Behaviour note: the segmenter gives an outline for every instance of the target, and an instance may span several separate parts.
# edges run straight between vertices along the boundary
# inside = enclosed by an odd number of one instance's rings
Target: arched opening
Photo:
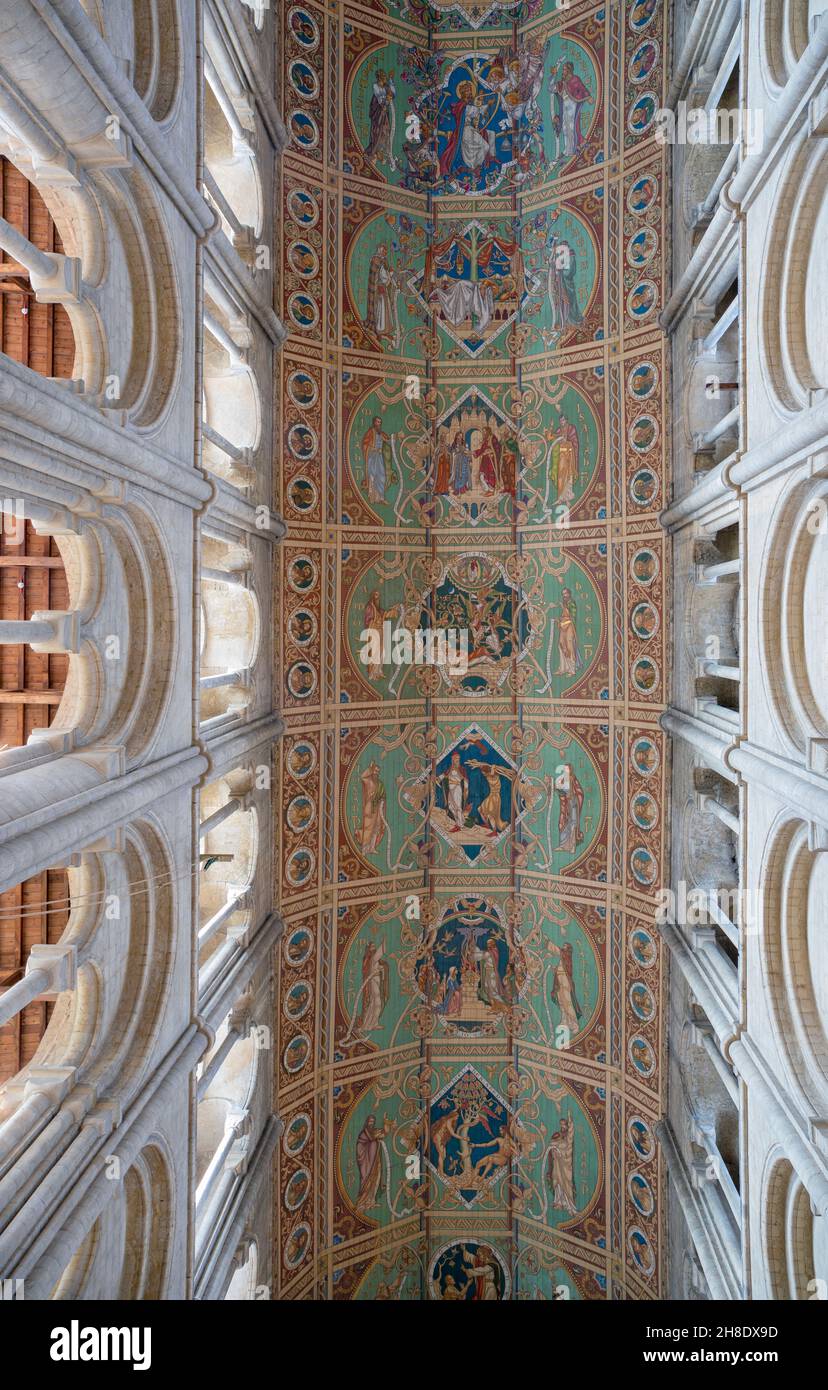
[[[38,301],[32,283],[32,270],[17,257],[26,254],[25,249],[14,251],[5,249],[0,234],[0,349],[7,356],[46,377],[66,380],[73,377],[76,357],[75,340],[69,315],[62,303]],[[38,252],[64,254],[64,246],[54,221],[39,191],[6,157],[0,157],[0,216]]]
[[[206,190],[218,212],[225,232],[232,244],[246,244],[260,233],[263,219],[263,202],[261,182],[250,140],[251,132],[244,129],[235,110],[231,96],[226,90],[216,67],[208,58],[204,91],[204,154]]]
[[[198,955],[200,992],[214,975],[225,956],[234,949],[235,940],[248,926],[250,918],[249,887],[253,879],[258,852],[258,820],[255,810],[247,805],[250,781],[244,774],[233,775],[206,788],[201,799]]]
[[[5,510],[0,516],[0,623],[20,624],[31,623],[37,613],[68,611],[70,606],[69,586],[63,559],[55,537],[38,533],[22,513],[25,508],[20,511]],[[48,728],[55,717],[65,689],[69,668],[69,655],[65,652],[43,650],[35,640],[36,630],[33,623],[31,641],[4,641],[0,647],[0,750],[23,746],[35,730]],[[8,635],[14,637],[14,629],[8,629]]]
[[[203,353],[203,447],[205,468],[241,490],[251,487],[256,479],[251,457],[259,442],[261,431],[261,400],[254,373],[246,359],[249,330],[240,318],[232,321],[224,304],[209,296],[205,298]]]
[[[161,122],[168,120],[172,112],[178,91],[181,60],[177,5],[175,0],[132,0],[134,44],[134,66],[133,85],[155,120]]]
[[[815,1283],[818,1274],[825,1279],[823,1218],[814,1218],[808,1193],[788,1159],[782,1157],[776,1161],[769,1177],[762,1216],[765,1238],[765,1248],[771,1296],[780,1301],[806,1300],[814,1297]]]
[[[250,555],[210,537],[205,537],[201,590],[200,688],[202,727],[212,728],[217,720],[239,716],[249,704],[253,670],[259,643],[259,614],[255,596],[248,586]]]
[[[10,992],[14,985],[24,985],[27,967],[34,947],[58,944],[70,918],[69,878],[65,868],[47,870],[20,883],[0,894],[0,1009],[9,1008]],[[0,1026],[0,1084],[16,1076],[35,1057],[55,1008],[55,1001],[43,994],[26,1003]]]

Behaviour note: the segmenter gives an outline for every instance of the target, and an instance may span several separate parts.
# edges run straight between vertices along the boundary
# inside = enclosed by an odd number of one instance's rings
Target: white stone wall
[[[676,911],[662,929],[671,953],[671,1088],[661,1144],[671,1181],[671,1289],[673,1297],[812,1299],[828,1297],[828,1147],[826,1121],[828,1094],[828,959],[825,946],[828,825],[828,669],[825,662],[826,524],[828,342],[825,333],[828,202],[828,16],[807,0],[743,0],[741,6],[699,0],[691,12],[678,5],[673,100],[698,106],[736,89],[743,111],[742,135],[734,154],[677,146],[674,152],[674,294],[664,316],[674,338],[674,492],[663,522],[673,537],[675,654],[672,708],[664,723],[673,735],[673,887],[739,888],[731,911],[695,924]],[[688,1232],[695,1274],[687,1269]],[[736,56],[737,78],[726,78]]]
[[[272,704],[272,556],[285,528],[273,512],[272,379],[283,330],[272,308],[273,186],[284,133],[274,103],[274,11],[233,0],[52,0],[0,0],[0,149],[42,193],[64,242],[67,260],[32,261],[31,282],[39,297],[66,305],[77,349],[73,382],[57,382],[0,357],[0,491],[58,541],[69,579],[71,616],[51,615],[53,649],[71,652],[66,693],[49,732],[18,750],[0,751],[0,885],[6,889],[46,867],[68,866],[72,912],[61,941],[29,962],[30,996],[56,1000],[54,1015],[34,1061],[0,1090],[0,1277],[25,1280],[26,1298],[268,1298],[272,1155],[280,1126],[272,1113],[273,948],[281,926],[272,911],[271,747],[282,731]],[[218,194],[202,164],[206,139],[203,76],[222,141]],[[211,402],[226,430],[202,429],[205,364],[210,360]],[[252,186],[260,203],[254,227],[238,215]],[[199,828],[222,807],[231,813],[204,836]]]

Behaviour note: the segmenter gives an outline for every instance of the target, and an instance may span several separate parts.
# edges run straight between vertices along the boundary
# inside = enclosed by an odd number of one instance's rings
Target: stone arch
[[[776,94],[786,83],[808,44],[809,30],[809,0],[764,0],[759,26],[759,42],[763,61],[761,67],[767,89]]]
[[[204,156],[207,169],[218,188],[220,200],[225,201],[241,225],[251,229],[254,235],[259,235],[263,224],[263,196],[261,179],[250,137],[253,132],[244,132],[233,112],[229,98],[207,68],[204,87]],[[224,224],[228,221],[226,214],[218,207]]]
[[[203,379],[204,463],[209,470],[240,489],[250,486],[256,478],[251,459],[260,442],[262,430],[261,394],[255,374],[246,357],[253,337],[242,313],[231,313],[232,304],[216,285],[205,296],[203,351]]]
[[[78,747],[99,742],[124,748],[128,764],[146,755],[158,735],[170,696],[178,635],[174,615],[172,565],[160,525],[146,507],[128,506],[81,519],[43,507],[33,502],[36,533],[54,538],[66,575],[68,603],[65,611],[34,612],[29,629],[14,640],[28,642],[37,653],[65,653],[68,663],[61,699],[48,726],[50,737],[71,736]],[[7,753],[0,762],[11,761]]]
[[[113,350],[110,371],[119,376],[118,397],[103,402],[127,412],[132,423],[139,427],[159,426],[172,399],[181,364],[181,301],[168,232],[155,195],[146,179],[133,168],[106,179],[106,212],[117,230],[124,270],[129,280],[127,329],[116,338],[114,328],[109,335]]]
[[[124,828],[122,849],[84,853],[68,869],[70,915],[62,934],[45,959],[50,962],[56,950],[68,958],[53,978],[60,982],[51,1017],[37,1051],[10,1087],[7,1083],[5,1113],[13,1114],[31,1068],[75,1068],[78,1083],[93,1084],[102,1092],[116,1081],[125,1104],[153,1065],[153,1049],[160,1030],[169,991],[174,950],[176,885],[169,846],[158,828],[147,819]]]
[[[789,1160],[776,1148],[766,1161],[761,1204],[761,1225],[768,1276],[770,1296],[779,1301],[803,1300],[809,1297],[815,1275],[815,1224],[808,1193]]]
[[[50,1301],[77,1301],[89,1296],[88,1292],[96,1262],[103,1245],[101,1238],[101,1218],[97,1219],[87,1233],[74,1253],[49,1296]]]
[[[124,1246],[118,1297],[120,1301],[157,1300],[164,1297],[168,1276],[174,1212],[170,1161],[160,1141],[145,1146],[125,1176],[123,1204]]]
[[[821,249],[828,234],[828,158],[821,141],[809,139],[805,131],[793,142],[780,182],[773,215],[768,228],[759,283],[762,287],[759,353],[765,383],[781,417],[788,417],[809,406],[812,392],[828,387],[828,332],[825,325],[824,308],[828,287]]]
[[[761,566],[759,634],[762,676],[769,700],[776,716],[781,735],[793,754],[809,753],[810,742],[828,737],[828,660],[824,643],[812,640],[812,634],[820,629],[824,620],[824,595],[828,584],[824,540],[825,515],[828,510],[828,478],[796,482],[781,503],[766,544]]]
[[[79,379],[97,386],[103,347],[100,322],[94,306],[82,299],[79,262],[81,238],[76,227],[78,202],[75,198],[52,199],[49,187],[43,184],[8,123],[11,118],[0,113],[0,148],[6,152],[0,158],[0,196],[4,218],[20,239],[16,244],[4,236],[2,254],[5,267],[18,272],[5,283],[2,352],[41,375],[60,379]],[[50,353],[44,353],[41,339],[50,338]],[[40,321],[50,324],[50,333],[44,336]]]
[[[132,0],[134,44],[134,87],[155,120],[163,124],[168,123],[174,114],[180,90],[182,67],[180,21],[176,0]]]
[[[202,569],[200,662],[201,694],[200,710],[202,722],[230,713],[240,713],[249,703],[253,668],[257,658],[261,637],[261,622],[259,606],[255,593],[248,585],[249,569],[235,570],[229,568],[235,553],[233,547],[221,546],[211,538],[204,539],[213,543],[206,546],[207,556],[217,562]]]
[[[760,953],[765,990],[780,1050],[796,1085],[816,1113],[822,1113],[828,1097],[828,957],[824,927],[824,906],[828,885],[828,853],[815,845],[814,833],[805,822],[787,812],[777,819],[766,844],[760,881],[763,887]]]
[[[167,1285],[174,1222],[171,1165],[164,1141],[156,1139],[146,1144],[124,1175],[122,1184],[114,1186],[114,1195],[81,1240],[49,1296],[52,1301],[95,1300],[109,1296],[122,1301],[158,1300],[164,1297]]]
[[[52,897],[46,904],[46,912],[55,916],[59,926],[42,945],[31,946],[18,981],[5,980],[8,1009],[38,969],[46,970],[48,978],[42,981],[35,998],[52,1001],[38,1045],[19,1072],[6,1076],[0,1090],[0,1126],[13,1115],[23,1098],[26,1080],[32,1069],[80,1068],[87,1064],[93,1052],[101,1011],[101,975],[90,948],[102,916],[106,887],[106,871],[101,856],[87,855],[76,865],[70,864],[57,881],[56,891],[65,894],[64,898]]]
[[[201,799],[202,826],[214,825],[200,835],[199,911],[200,921],[198,962],[200,974],[204,971],[208,961],[237,934],[248,926],[251,920],[250,887],[254,880],[260,845],[259,819],[255,808],[249,804],[251,780],[245,770],[236,770],[204,789]]]

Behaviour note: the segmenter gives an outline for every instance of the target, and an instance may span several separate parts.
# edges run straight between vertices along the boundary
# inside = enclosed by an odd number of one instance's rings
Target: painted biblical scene
[[[384,561],[362,561],[363,569],[346,596],[346,626],[350,663],[361,684],[354,688],[354,699],[366,698],[366,693],[390,700],[420,693],[463,693],[475,697],[516,689],[516,674],[525,660],[541,642],[540,592],[529,595],[517,572],[516,557],[505,552],[501,558],[484,551],[472,551],[450,560],[436,562],[417,554],[395,552]],[[360,556],[352,557],[355,566],[360,563]]]
[[[520,522],[558,528],[564,540],[572,522],[603,518],[606,507],[603,430],[598,410],[604,387],[594,370],[559,377],[549,374],[526,380],[519,394],[501,385],[456,387],[440,379],[413,399],[405,399],[405,382],[345,374],[342,388],[345,423],[345,462],[341,515],[344,524],[486,529]]]
[[[494,26],[507,26],[511,23],[523,23],[534,18],[542,12],[544,0],[400,0],[392,9],[398,10],[402,18],[446,32],[468,29],[474,31]]]
[[[430,859],[441,867],[496,867],[515,864],[528,871],[566,875],[578,869],[583,875],[606,872],[606,846],[600,842],[606,803],[607,727],[585,725],[577,737],[561,724],[550,724],[542,733],[531,725],[522,731],[508,720],[461,724],[446,722],[426,731],[421,724],[374,729],[343,728],[340,754],[343,785],[341,811],[340,878],[344,881],[420,867]]]
[[[344,1208],[337,1222],[342,1239],[372,1225],[387,1225],[413,1215],[425,1201],[436,1209],[485,1212],[511,1205],[515,1214],[552,1227],[573,1226],[582,1220],[598,1198],[601,1164],[599,1134],[603,1124],[603,1100],[593,1091],[537,1075],[531,1067],[522,1072],[519,1091],[509,1086],[510,1062],[482,1060],[476,1064],[438,1063],[432,1071],[428,1098],[418,1095],[417,1070],[399,1066],[363,1091],[356,1082],[344,1085],[335,1099],[337,1182]]]
[[[457,1037],[511,1034],[567,1048],[591,1026],[602,992],[602,973],[594,941],[570,912],[553,903],[546,912],[530,899],[513,898],[500,902],[471,894],[425,912],[421,938],[401,963],[401,973],[419,1001],[414,1022],[426,1031]],[[405,933],[409,938],[415,929],[413,922]]]
[[[431,807],[429,824],[438,865],[497,867],[512,863],[525,868],[564,873],[591,849],[603,819],[604,801],[597,762],[581,743],[555,728],[555,743],[543,742],[539,749],[531,745],[541,742],[535,733],[520,741],[521,755],[516,752],[515,729],[506,723],[486,725],[472,723],[453,731],[452,725],[440,726],[443,748],[433,765],[401,789],[401,796],[420,806],[425,800]]]
[[[339,870],[341,881],[394,873],[421,865],[427,846],[428,789],[417,780],[426,775],[429,760],[426,754],[423,725],[417,724],[400,731],[399,725],[379,728],[343,728],[340,749],[342,780],[340,817],[341,831]]]
[[[557,1261],[555,1253],[537,1244],[529,1244],[521,1229],[517,1252],[495,1220],[491,1221],[492,1230],[480,1232],[476,1240],[464,1233],[432,1235],[432,1254],[427,1260],[424,1234],[414,1238],[410,1243],[392,1249],[371,1264],[338,1271],[334,1288],[335,1299],[343,1296],[359,1301],[420,1301],[431,1298],[448,1301],[566,1301],[605,1297],[606,1278],[578,1266],[565,1266]]]
[[[606,513],[603,430],[599,409],[603,404],[603,382],[593,371],[570,376],[547,376],[526,382],[524,392],[530,396],[521,422],[531,445],[527,452],[533,463],[524,470],[522,497],[526,502],[526,524],[536,523],[560,528],[564,540],[571,522],[603,517]]]
[[[494,1241],[464,1239],[451,1242],[441,1247],[431,1261],[429,1272],[429,1293],[431,1298],[446,1301],[505,1301],[511,1297],[511,1282],[506,1255]]]
[[[580,1051],[579,1041],[587,1036],[598,1018],[603,992],[604,927],[598,911],[583,906],[578,913],[556,900],[540,901],[529,895],[507,898],[473,893],[447,899],[406,896],[367,910],[352,904],[341,914],[338,931],[338,1003],[335,1039],[337,1058],[357,1056],[372,1050],[384,1051],[410,1044],[412,1038],[453,1039],[518,1037],[563,1051]]]
[[[522,426],[520,419],[514,416],[488,392],[476,386],[470,386],[460,392],[445,389],[439,393],[439,407],[430,433],[427,483],[431,500],[428,512],[438,524],[482,526],[488,523],[495,525],[510,521],[517,510],[516,500],[522,491],[522,481],[540,446]]]
[[[549,41],[545,74],[551,119],[544,118],[545,178],[551,180],[585,166],[600,163],[603,157],[603,133],[600,120],[601,92],[605,24],[603,13],[581,21],[573,30],[555,33]]]
[[[429,314],[409,287],[410,280],[421,273],[426,255],[426,234],[422,220],[405,213],[378,210],[373,204],[346,198],[343,213],[343,230],[345,238],[345,303],[343,311],[342,346],[395,356],[422,357]]]
[[[522,249],[527,272],[539,289],[524,310],[521,328],[521,350],[529,356],[603,338],[604,331],[603,311],[600,301],[603,209],[600,189],[539,211],[524,221]]]
[[[606,699],[608,673],[602,599],[606,586],[606,562],[598,546],[577,548],[547,547],[515,553],[476,549],[438,561],[420,552],[350,552],[342,564],[345,613],[340,701],[354,704],[373,699],[394,700],[425,694],[464,695],[479,699],[516,693],[539,698],[559,698],[575,689],[585,698]]]
[[[419,269],[406,281],[412,296],[441,340],[441,361],[445,363],[473,361],[492,354],[507,355],[519,349],[515,333],[519,320],[541,304],[546,287],[543,274],[529,266],[510,223],[477,219],[441,222]]]
[[[473,50],[456,54],[447,50],[378,45],[365,52],[365,40],[353,33],[346,58],[350,71],[348,107],[356,148],[349,151],[352,167],[414,192],[479,197],[530,187],[544,167],[544,117],[540,97],[547,75],[548,39],[528,35],[517,48],[509,41],[489,52]]]

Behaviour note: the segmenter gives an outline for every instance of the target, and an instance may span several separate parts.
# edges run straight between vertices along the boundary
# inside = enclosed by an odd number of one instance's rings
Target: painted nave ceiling
[[[279,676],[287,732],[280,747],[280,910],[286,922],[279,967],[278,1108],[283,1121],[276,1235],[279,1297],[290,1299],[653,1299],[663,1295],[662,1205],[654,1126],[664,1107],[662,967],[652,917],[665,859],[665,549],[657,516],[665,500],[663,303],[666,157],[653,128],[664,98],[665,12],[661,1],[416,0],[283,4],[282,11],[281,107],[291,141],[281,164],[281,316],[290,333],[279,364],[283,452],[281,508],[290,528],[281,556]],[[431,628],[469,631],[468,663],[395,664],[388,649],[366,653],[363,632],[410,633]]]

